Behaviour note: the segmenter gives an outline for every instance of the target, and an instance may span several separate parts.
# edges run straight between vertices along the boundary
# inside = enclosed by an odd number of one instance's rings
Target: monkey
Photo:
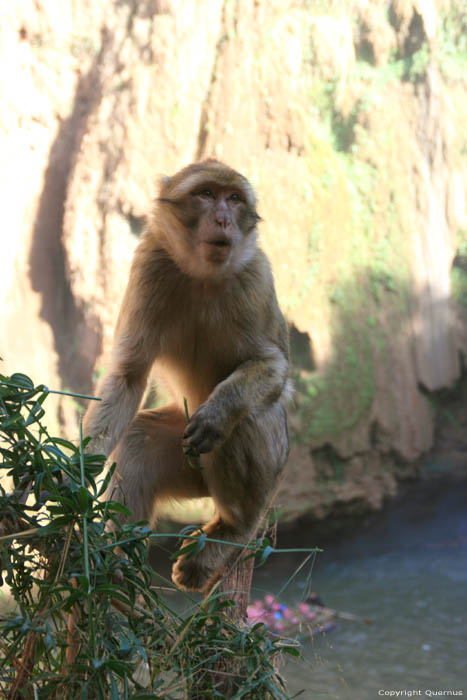
[[[290,393],[288,328],[277,301],[270,262],[258,244],[257,200],[251,184],[243,175],[213,158],[186,167],[172,177],[163,178],[144,232],[135,251],[116,326],[109,371],[98,386],[101,402],[93,402],[85,414],[84,431],[117,465],[109,489],[113,499],[126,504],[137,520],[156,521],[158,504],[164,499],[212,496],[217,514],[202,530],[209,538],[247,545],[271,499],[288,457],[288,433],[285,407]],[[209,541],[193,556],[179,555],[171,572],[174,583],[183,590],[206,591],[221,577],[235,553],[234,547]],[[152,366],[170,392],[171,404],[158,409],[139,409]]]

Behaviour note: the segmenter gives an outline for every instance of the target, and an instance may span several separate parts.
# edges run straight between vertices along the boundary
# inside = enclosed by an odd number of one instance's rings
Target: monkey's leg
[[[258,416],[245,418],[234,430],[229,439],[221,446],[205,457],[204,477],[216,505],[217,516],[202,529],[208,537],[234,543],[246,543],[254,536],[260,520],[272,497],[280,474],[286,462],[288,451],[288,439],[284,408],[277,404]],[[179,557],[173,568],[172,579],[179,587],[190,590],[208,590],[239,552],[239,548],[223,544],[208,542],[202,551],[189,558],[185,556]]]
[[[174,406],[169,406],[156,410],[143,410],[138,412],[113,454],[111,459],[117,462],[117,468],[106,496],[123,503],[132,510],[135,520],[152,520],[154,507],[157,502],[172,497],[197,497],[209,495],[202,472],[191,467],[187,462],[181,446],[183,433],[186,426],[186,419],[182,412]]]

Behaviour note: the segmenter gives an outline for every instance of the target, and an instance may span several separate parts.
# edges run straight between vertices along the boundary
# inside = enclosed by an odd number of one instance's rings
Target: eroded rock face
[[[27,0],[9,5],[0,28],[1,59],[11,69],[3,85],[1,184],[6,220],[3,228],[0,333],[4,372],[23,371],[52,387],[91,392],[93,372],[103,369],[132,254],[151,203],[157,176],[172,173],[192,160],[214,155],[249,175],[259,192],[262,242],[272,260],[281,303],[298,334],[309,340],[309,363],[294,341],[297,397],[290,419],[294,444],[290,460],[293,479],[287,480],[278,501],[291,516],[307,510],[322,518],[340,502],[376,507],[395,490],[396,477],[433,445],[435,419],[425,392],[454,386],[460,374],[460,352],[465,352],[465,323],[451,299],[450,274],[460,230],[466,227],[465,201],[467,168],[462,152],[462,113],[466,112],[465,78],[453,75],[443,51],[440,21],[455,3],[392,2],[388,16],[383,2],[338,5],[328,13],[313,13],[306,3],[276,1],[186,3],[181,0],[149,0],[82,2]],[[75,405],[63,399],[55,405],[56,420],[70,436],[76,429]]]

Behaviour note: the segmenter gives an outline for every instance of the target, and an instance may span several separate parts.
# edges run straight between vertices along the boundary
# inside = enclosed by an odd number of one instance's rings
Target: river
[[[296,546],[321,546],[325,552],[316,555],[314,562],[299,573],[280,596],[284,602],[294,603],[303,598],[310,587],[320,595],[327,606],[371,619],[375,624],[341,621],[335,629],[304,644],[304,662],[289,662],[284,670],[289,692],[304,700],[375,700],[379,698],[431,697],[467,697],[467,481],[447,482],[440,481],[411,485],[404,497],[370,518],[367,522],[330,540],[315,541],[312,534],[295,536]],[[255,573],[253,597],[262,597],[265,591],[276,593],[304,558],[297,555],[274,555],[273,559]],[[456,692],[438,696],[439,691]],[[407,691],[396,695],[390,691]]]

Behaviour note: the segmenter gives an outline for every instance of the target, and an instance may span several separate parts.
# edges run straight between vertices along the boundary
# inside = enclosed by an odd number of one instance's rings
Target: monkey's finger
[[[199,454],[197,450],[191,445],[187,443],[183,442],[182,443],[182,447],[184,454],[188,457],[197,457]]]
[[[182,442],[183,445],[190,445],[195,443],[199,440],[202,435],[203,430],[201,426],[193,424],[190,429],[186,429],[183,435]]]
[[[197,456],[201,453],[199,448],[202,443],[202,439],[200,435],[197,439],[191,438],[182,442],[182,448],[185,454],[189,456]]]
[[[195,422],[191,421],[187,426],[184,431],[183,436],[184,439],[190,437],[198,428],[198,427]]]
[[[197,454],[210,452],[219,441],[221,437],[217,431],[203,429],[183,441],[182,447],[195,450]]]
[[[199,422],[194,422],[189,424],[185,430],[183,437],[183,444],[193,445],[194,446],[198,444],[198,442],[202,440],[205,435],[212,432],[212,428],[206,425]]]
[[[214,445],[212,441],[204,441],[198,448],[199,454],[204,454],[212,451],[214,447]]]

